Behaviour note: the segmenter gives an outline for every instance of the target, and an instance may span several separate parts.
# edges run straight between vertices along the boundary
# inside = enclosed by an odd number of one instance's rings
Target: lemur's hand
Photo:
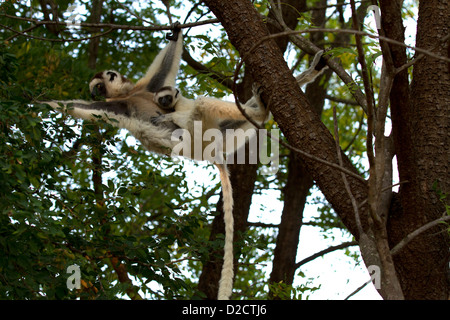
[[[259,105],[264,107],[264,109],[267,109],[268,104],[267,103],[262,97],[263,88],[258,83],[254,82],[252,86],[252,91],[253,95],[256,99]]]
[[[166,38],[167,40],[176,41],[178,40],[178,35],[181,30],[181,28],[179,27],[181,24],[181,23],[177,21],[172,26],[172,33],[168,33],[166,34]]]

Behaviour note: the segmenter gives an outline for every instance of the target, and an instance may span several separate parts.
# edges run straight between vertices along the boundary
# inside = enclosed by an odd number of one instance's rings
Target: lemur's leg
[[[195,107],[200,113],[212,118],[217,118],[225,120],[247,120],[235,103],[207,97],[199,97],[195,102]],[[258,92],[253,97],[244,104],[241,105],[243,109],[248,116],[256,121],[263,121],[266,119],[267,115],[266,107],[262,101]]]
[[[326,62],[323,58],[323,50],[319,51],[318,51],[314,57],[313,61],[311,64],[310,68],[309,68],[298,76],[296,78],[298,85],[301,86],[308,83],[312,82],[327,69]]]

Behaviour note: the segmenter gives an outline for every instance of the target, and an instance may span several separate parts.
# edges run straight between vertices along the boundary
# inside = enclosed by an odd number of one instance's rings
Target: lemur
[[[180,143],[180,139],[172,139],[173,133],[179,129],[187,131],[190,135],[195,137],[194,121],[200,121],[202,126],[202,135],[212,128],[226,134],[222,145],[227,147],[225,153],[233,153],[240,146],[233,144],[228,149],[227,130],[232,128],[249,129],[251,125],[233,103],[211,98],[203,97],[193,100],[182,97],[174,86],[183,48],[181,30],[175,25],[173,35],[167,38],[171,41],[155,58],[144,77],[134,84],[116,71],[108,70],[96,74],[89,84],[92,98],[105,97],[106,101],[90,101],[78,100],[45,102],[55,109],[66,111],[74,117],[85,119],[94,120],[100,117],[115,126],[127,129],[150,151],[169,155]],[[183,156],[197,160],[209,160],[217,166],[221,177],[224,207],[225,233],[224,262],[219,287],[218,299],[229,299],[232,291],[233,273],[233,203],[232,190],[227,167],[221,155],[217,154],[212,158],[198,158],[195,153],[183,154]],[[248,115],[258,121],[266,121],[268,114],[266,107],[260,97],[259,90],[254,90],[254,95],[243,107]],[[312,81],[325,70],[317,68],[322,53],[316,54],[312,67],[296,78],[301,85]],[[202,151],[211,144],[201,140]]]
[[[156,126],[150,122],[150,119],[174,111],[167,108],[160,108],[154,101],[154,93],[162,87],[175,84],[175,80],[179,69],[183,47],[182,34],[181,30],[176,23],[172,34],[166,37],[171,41],[155,58],[144,76],[135,84],[114,70],[107,70],[96,74],[89,83],[92,98],[105,97],[106,101],[69,100],[63,101],[56,100],[43,102],[60,111],[64,111],[77,118],[89,120],[96,120],[100,118],[117,127],[127,129],[150,151],[166,155],[170,155],[174,142],[170,140],[173,130],[179,128],[174,124],[169,124]]]

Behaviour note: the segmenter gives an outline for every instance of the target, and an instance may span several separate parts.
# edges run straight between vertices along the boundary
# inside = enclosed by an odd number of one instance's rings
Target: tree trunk
[[[247,227],[247,222],[256,175],[257,166],[253,165],[240,165],[235,164],[229,165],[234,194],[234,202],[240,204],[238,208],[236,207],[233,213],[236,221],[235,226],[236,233],[241,233],[245,231]],[[199,289],[205,293],[209,299],[216,299],[218,287],[217,284],[220,278],[221,267],[223,263],[222,254],[217,251],[204,266],[202,272],[199,282]],[[289,171],[288,173],[291,178],[296,180],[291,182],[291,186],[297,189],[299,184],[305,185],[304,189],[306,193],[304,199],[299,201],[299,199],[294,200],[298,209],[289,206],[292,211],[295,215],[302,214],[309,188],[313,185],[311,179],[305,170],[301,170],[307,176],[298,175],[298,170]],[[306,7],[306,0],[287,0],[282,7],[284,20],[287,25],[294,29],[298,22],[298,12],[303,11]],[[251,89],[253,81],[250,74],[246,73],[242,81],[237,88],[238,96],[241,101],[247,101],[251,96]],[[221,198],[218,203],[217,208],[220,213],[214,220],[211,232],[210,240],[214,240],[218,233],[224,233],[224,229],[222,203]],[[287,241],[297,248],[299,230],[301,225],[297,225],[298,230],[288,234],[289,239],[285,239],[284,232],[281,231],[283,242]],[[288,43],[287,39],[282,38],[278,38],[276,42],[281,51],[285,51]],[[292,262],[292,275],[295,268],[295,262],[296,252],[290,254]],[[275,33],[279,30],[272,26],[271,32]],[[284,264],[286,260],[274,258]],[[274,263],[274,270],[279,268]],[[269,17],[274,15],[271,10]],[[296,194],[290,193],[294,197],[296,198]],[[237,254],[239,249],[235,247]],[[283,245],[278,248],[284,248]],[[237,266],[237,260],[234,265]],[[301,216],[299,221],[301,224]],[[280,256],[284,256],[283,252]]]
[[[277,283],[281,281],[286,284],[291,285],[293,282],[296,269],[296,259],[299,241],[300,230],[302,225],[303,215],[307,197],[309,193],[309,189],[313,186],[314,182],[299,155],[291,151],[288,168],[288,176],[286,184],[283,190],[284,196],[284,205],[281,218],[274,255],[272,271],[268,282]],[[326,91],[325,87],[320,85],[322,77],[308,85],[305,92],[308,100],[319,116],[322,113]],[[313,13],[313,23],[317,26],[321,27],[325,20],[325,9],[321,10],[315,10]],[[291,29],[295,29],[297,22],[297,16],[293,16],[290,22],[284,17],[285,24]],[[323,41],[323,33],[317,33],[312,35],[314,44]],[[279,39],[283,39],[282,44],[287,45],[287,38],[277,38],[279,47],[280,43]],[[316,4],[322,6],[326,5],[326,0],[323,0]],[[306,3],[302,3],[300,7],[296,9],[300,11]],[[326,71],[326,79],[330,77],[331,73]],[[292,8],[287,6],[283,6],[283,8]]]
[[[450,120],[449,108],[450,104],[450,77],[446,62],[425,56],[414,65],[411,94],[409,89],[408,74],[406,70],[395,77],[390,100],[391,104],[394,139],[398,161],[400,181],[405,183],[401,185],[399,197],[402,208],[397,214],[391,216],[388,226],[390,246],[397,244],[409,233],[430,221],[441,217],[445,211],[443,203],[439,201],[439,195],[434,185],[447,194],[450,192],[449,162],[450,158],[449,144]],[[394,258],[394,262],[406,299],[447,299],[449,295],[448,269],[449,253],[449,238],[444,226],[434,228],[416,238]],[[447,57],[448,38],[445,43],[441,40],[449,34],[450,18],[450,7],[448,1],[420,1],[416,46]],[[391,1],[381,1],[382,23],[387,37],[404,42],[404,30],[401,17],[401,0]],[[397,46],[390,46],[395,67],[399,67],[407,62],[405,49]]]
[[[88,64],[89,68],[94,69],[95,69],[97,61],[99,45],[100,43],[100,38],[98,37],[94,38],[89,41],[89,49]],[[89,18],[89,22],[94,23],[99,23],[101,20],[101,13],[103,5],[103,0],[95,0],[97,1],[93,1],[92,7],[91,14]],[[95,32],[99,30],[93,29],[92,28],[92,32]]]
[[[303,211],[309,191],[313,183],[298,154],[291,152],[289,160],[288,171],[289,175],[285,186],[283,190],[284,196],[284,205],[280,224],[278,230],[278,234],[274,253],[273,266],[269,282],[274,283],[282,282],[289,285],[292,284],[294,278],[299,236],[303,218]]]

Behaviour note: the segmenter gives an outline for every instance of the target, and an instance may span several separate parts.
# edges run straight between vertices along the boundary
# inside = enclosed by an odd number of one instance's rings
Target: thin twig
[[[323,32],[338,33],[353,34],[353,35],[357,34],[362,36],[366,36],[370,38],[382,40],[392,44],[408,48],[436,59],[445,61],[450,63],[450,58],[436,54],[428,50],[417,47],[411,46],[399,41],[394,40],[390,38],[361,31],[350,29],[317,28],[311,29],[307,29],[299,30],[291,30],[269,35],[262,38],[254,44],[246,54],[251,54],[252,50],[253,51],[264,42],[270,39],[274,39],[280,37],[306,33]]]
[[[414,231],[409,234],[402,240],[390,251],[392,256],[396,255],[401,250],[411,241],[421,233],[443,222],[450,221],[450,216],[445,216],[430,222]],[[367,285],[372,282],[372,279],[370,279],[354,291],[343,300],[348,300],[350,297],[354,295],[360,291]]]
[[[445,216],[438,219],[432,221],[426,224],[410,233],[404,238],[396,245],[394,247],[391,251],[391,254],[394,255],[396,254],[402,249],[411,241],[420,234],[429,229],[443,222],[450,221],[450,216]]]
[[[155,31],[163,31],[172,30],[173,26],[146,26],[138,25],[140,26],[125,25],[121,25],[106,23],[92,23],[80,22],[77,26],[92,28],[108,28],[126,30],[132,30]],[[31,18],[14,16],[6,14],[0,14],[0,16],[12,19],[26,21],[31,22],[37,25],[52,25],[56,24],[62,26],[66,23],[55,21],[47,21]],[[179,27],[183,29],[188,28],[221,22],[217,18],[211,19],[189,23],[182,24],[181,23]]]
[[[132,11],[126,6],[123,4],[119,2],[117,2],[122,8],[130,14],[135,17],[139,20],[141,21],[149,24],[155,26],[155,24],[149,21],[144,19]]]
[[[23,36],[27,38],[30,38],[43,41],[56,42],[74,42],[88,40],[104,36],[108,34],[114,30],[113,28],[101,33],[99,33],[93,36],[81,38],[60,39],[45,38],[36,36],[29,35],[14,29],[2,24],[0,24],[0,26],[13,32],[18,36]]]
[[[351,191],[350,186],[347,179],[345,175],[341,172],[342,177],[346,191],[351,201],[354,212],[355,220],[359,235],[362,235],[363,231],[362,225],[359,212],[359,208],[356,200]],[[336,145],[336,150],[339,164],[342,168],[343,166],[342,152],[340,147],[339,138],[338,124],[337,117],[336,106],[333,106],[333,117],[334,129]]]
[[[355,34],[356,43],[357,45],[358,59],[361,69],[364,86],[367,105],[367,141],[366,139],[367,147],[367,152],[370,168],[374,168],[375,162],[375,158],[373,150],[373,139],[374,111],[374,98],[372,88],[371,81],[365,59],[364,51],[361,39],[361,35]],[[355,31],[359,31],[358,28],[358,21],[355,4],[354,0],[350,0],[351,5],[353,28]]]
[[[421,53],[415,58],[409,62],[400,67],[395,70],[395,75],[410,67],[417,62],[424,58],[425,54]],[[445,36],[434,46],[433,50],[434,49],[435,49],[440,45],[450,39],[450,34]]]
[[[296,269],[309,262],[315,259],[324,255],[335,251],[338,250],[350,247],[350,246],[354,246],[358,245],[358,241],[353,241],[349,242],[345,242],[341,244],[334,246],[332,246],[326,249],[320,251],[304,259],[303,259],[295,264],[295,269]]]
[[[16,33],[3,41],[7,42],[18,36],[23,35],[28,32],[29,32],[39,27],[38,25],[33,25],[35,26],[32,26],[24,30],[20,33]]]
[[[170,11],[170,0],[161,0],[161,1],[164,5],[166,8],[166,13],[170,24],[173,24],[172,17],[172,15]]]
[[[360,119],[358,128],[352,138],[348,143],[348,145],[344,148],[343,149],[344,152],[346,152],[351,148],[353,144],[356,140],[362,129],[364,122],[364,113],[362,113],[361,119]]]
[[[448,62],[450,62],[450,58],[436,54],[428,50],[408,45],[402,42],[385,37],[361,31],[350,29],[315,28],[310,29],[296,30],[291,30],[269,35],[260,39],[248,52],[252,51],[263,42],[274,38],[298,34],[320,32],[357,34],[375,39],[383,40],[387,42],[414,50],[418,52],[434,58]],[[82,27],[107,28],[127,30],[135,30],[162,31],[171,30],[173,26],[140,26],[120,25],[104,23],[90,23],[80,22],[78,25]],[[62,26],[64,26],[61,21],[47,21],[31,18],[14,16],[6,14],[0,14],[0,16],[17,20],[28,21],[40,25],[52,25],[56,24]],[[219,23],[220,21],[216,18],[206,20],[181,24],[179,27],[183,29],[210,24]]]
[[[325,99],[335,102],[344,104],[348,105],[357,106],[359,105],[356,101],[348,99],[341,98],[333,96],[326,94],[325,97]]]
[[[356,294],[360,291],[370,283],[372,282],[372,279],[369,280],[355,290],[347,296],[344,300],[348,300],[351,297]]]
[[[393,188],[393,187],[408,183],[410,182],[407,180],[406,180],[395,184],[393,184],[382,189],[381,192],[384,192]],[[359,208],[360,208],[366,204],[368,200],[369,199],[367,199],[363,201],[359,204]]]
[[[403,70],[407,69],[417,62],[421,60],[421,59],[425,57],[426,56],[422,53],[415,58],[409,62],[405,64],[398,68],[396,68],[395,73],[396,75],[403,71]]]

